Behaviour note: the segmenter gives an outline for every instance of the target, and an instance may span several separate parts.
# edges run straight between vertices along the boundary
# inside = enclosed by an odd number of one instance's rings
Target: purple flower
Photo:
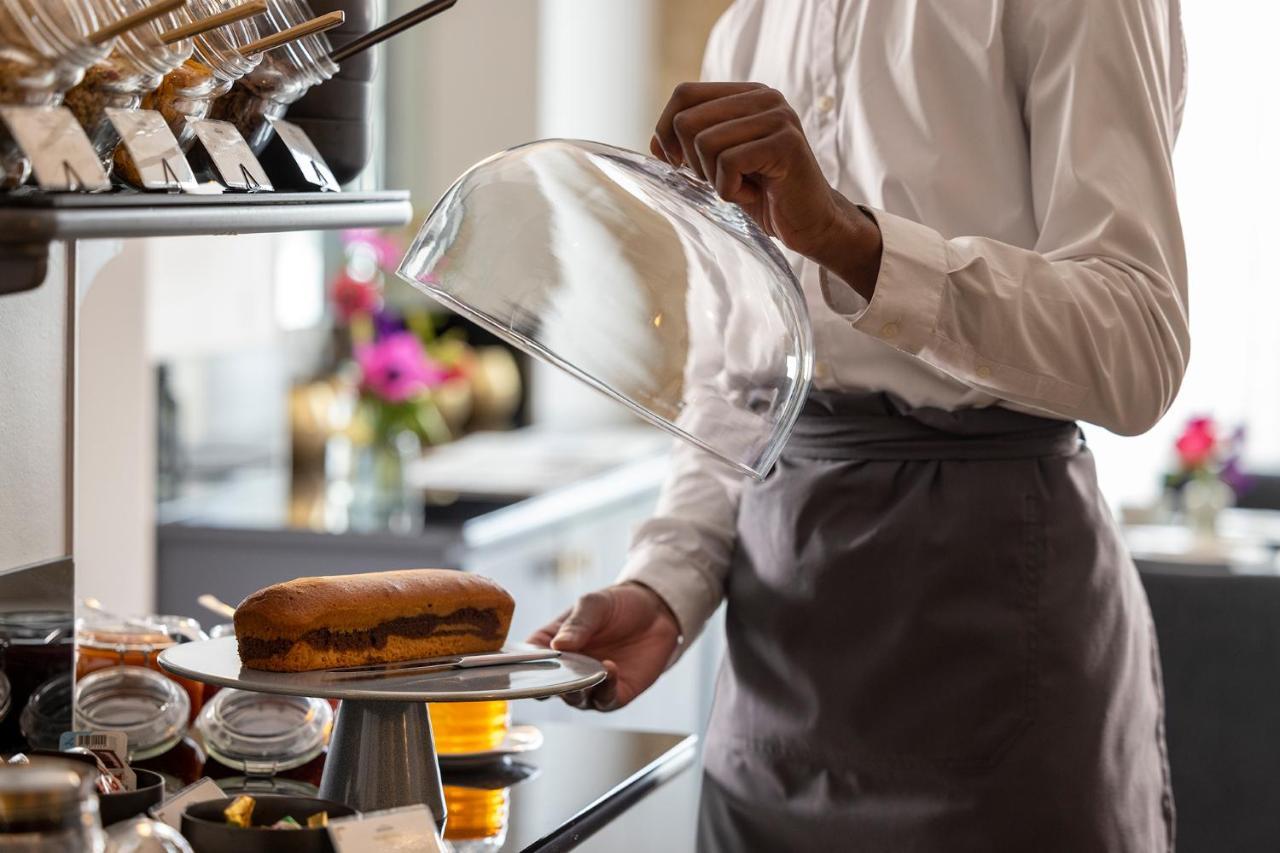
[[[411,333],[402,331],[391,334],[374,343],[358,346],[354,354],[362,372],[362,388],[391,403],[405,402],[444,382],[448,373],[428,357],[419,339]]]
[[[383,308],[373,313],[373,323],[375,334],[375,339],[380,340],[396,333],[406,331],[407,327],[405,319],[396,312]]]

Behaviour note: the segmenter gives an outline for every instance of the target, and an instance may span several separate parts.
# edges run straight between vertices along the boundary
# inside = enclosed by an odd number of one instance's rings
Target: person
[[[624,706],[654,682],[726,598],[726,648],[705,744],[698,847],[708,851],[1170,851],[1174,832],[1157,651],[1145,595],[1099,490],[1077,420],[1131,436],[1155,425],[1178,391],[1189,357],[1186,272],[1171,157],[1186,86],[1177,0],[737,0],[712,31],[701,82],[678,86],[658,121],[651,153],[704,178],[786,248],[811,310],[817,358],[812,393],[775,470],[763,482],[745,482],[693,447],[678,447],[654,517],[638,530],[618,584],[585,596],[531,639],[604,660],[607,681],[567,701],[603,711]]]

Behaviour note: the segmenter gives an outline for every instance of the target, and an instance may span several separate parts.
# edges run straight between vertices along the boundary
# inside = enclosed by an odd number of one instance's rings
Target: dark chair
[[[1177,850],[1181,853],[1274,853],[1280,849],[1280,577],[1234,576],[1220,572],[1188,572],[1147,564],[1141,567],[1157,630],[1165,682],[1167,736],[1178,819]]]

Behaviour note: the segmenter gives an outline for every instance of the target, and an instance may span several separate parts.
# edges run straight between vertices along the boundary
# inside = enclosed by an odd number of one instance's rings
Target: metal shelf
[[[237,234],[396,226],[407,224],[413,215],[407,190],[339,193],[276,193],[206,196],[131,193],[91,194],[17,194],[0,199],[0,294],[36,288],[45,278],[49,243],[62,240]]]

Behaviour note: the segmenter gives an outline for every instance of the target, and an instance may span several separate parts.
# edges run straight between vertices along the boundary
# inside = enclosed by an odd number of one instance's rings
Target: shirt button
[[[816,103],[817,108],[820,113],[825,114],[829,113],[834,109],[835,101],[833,97],[829,95],[824,95],[819,97]]]
[[[899,332],[899,326],[895,323],[890,322],[883,325],[880,331],[881,337],[888,339],[896,337]]]
[[[990,367],[986,365],[982,365],[977,368],[976,372],[979,377],[985,379],[991,377],[992,371]]]

